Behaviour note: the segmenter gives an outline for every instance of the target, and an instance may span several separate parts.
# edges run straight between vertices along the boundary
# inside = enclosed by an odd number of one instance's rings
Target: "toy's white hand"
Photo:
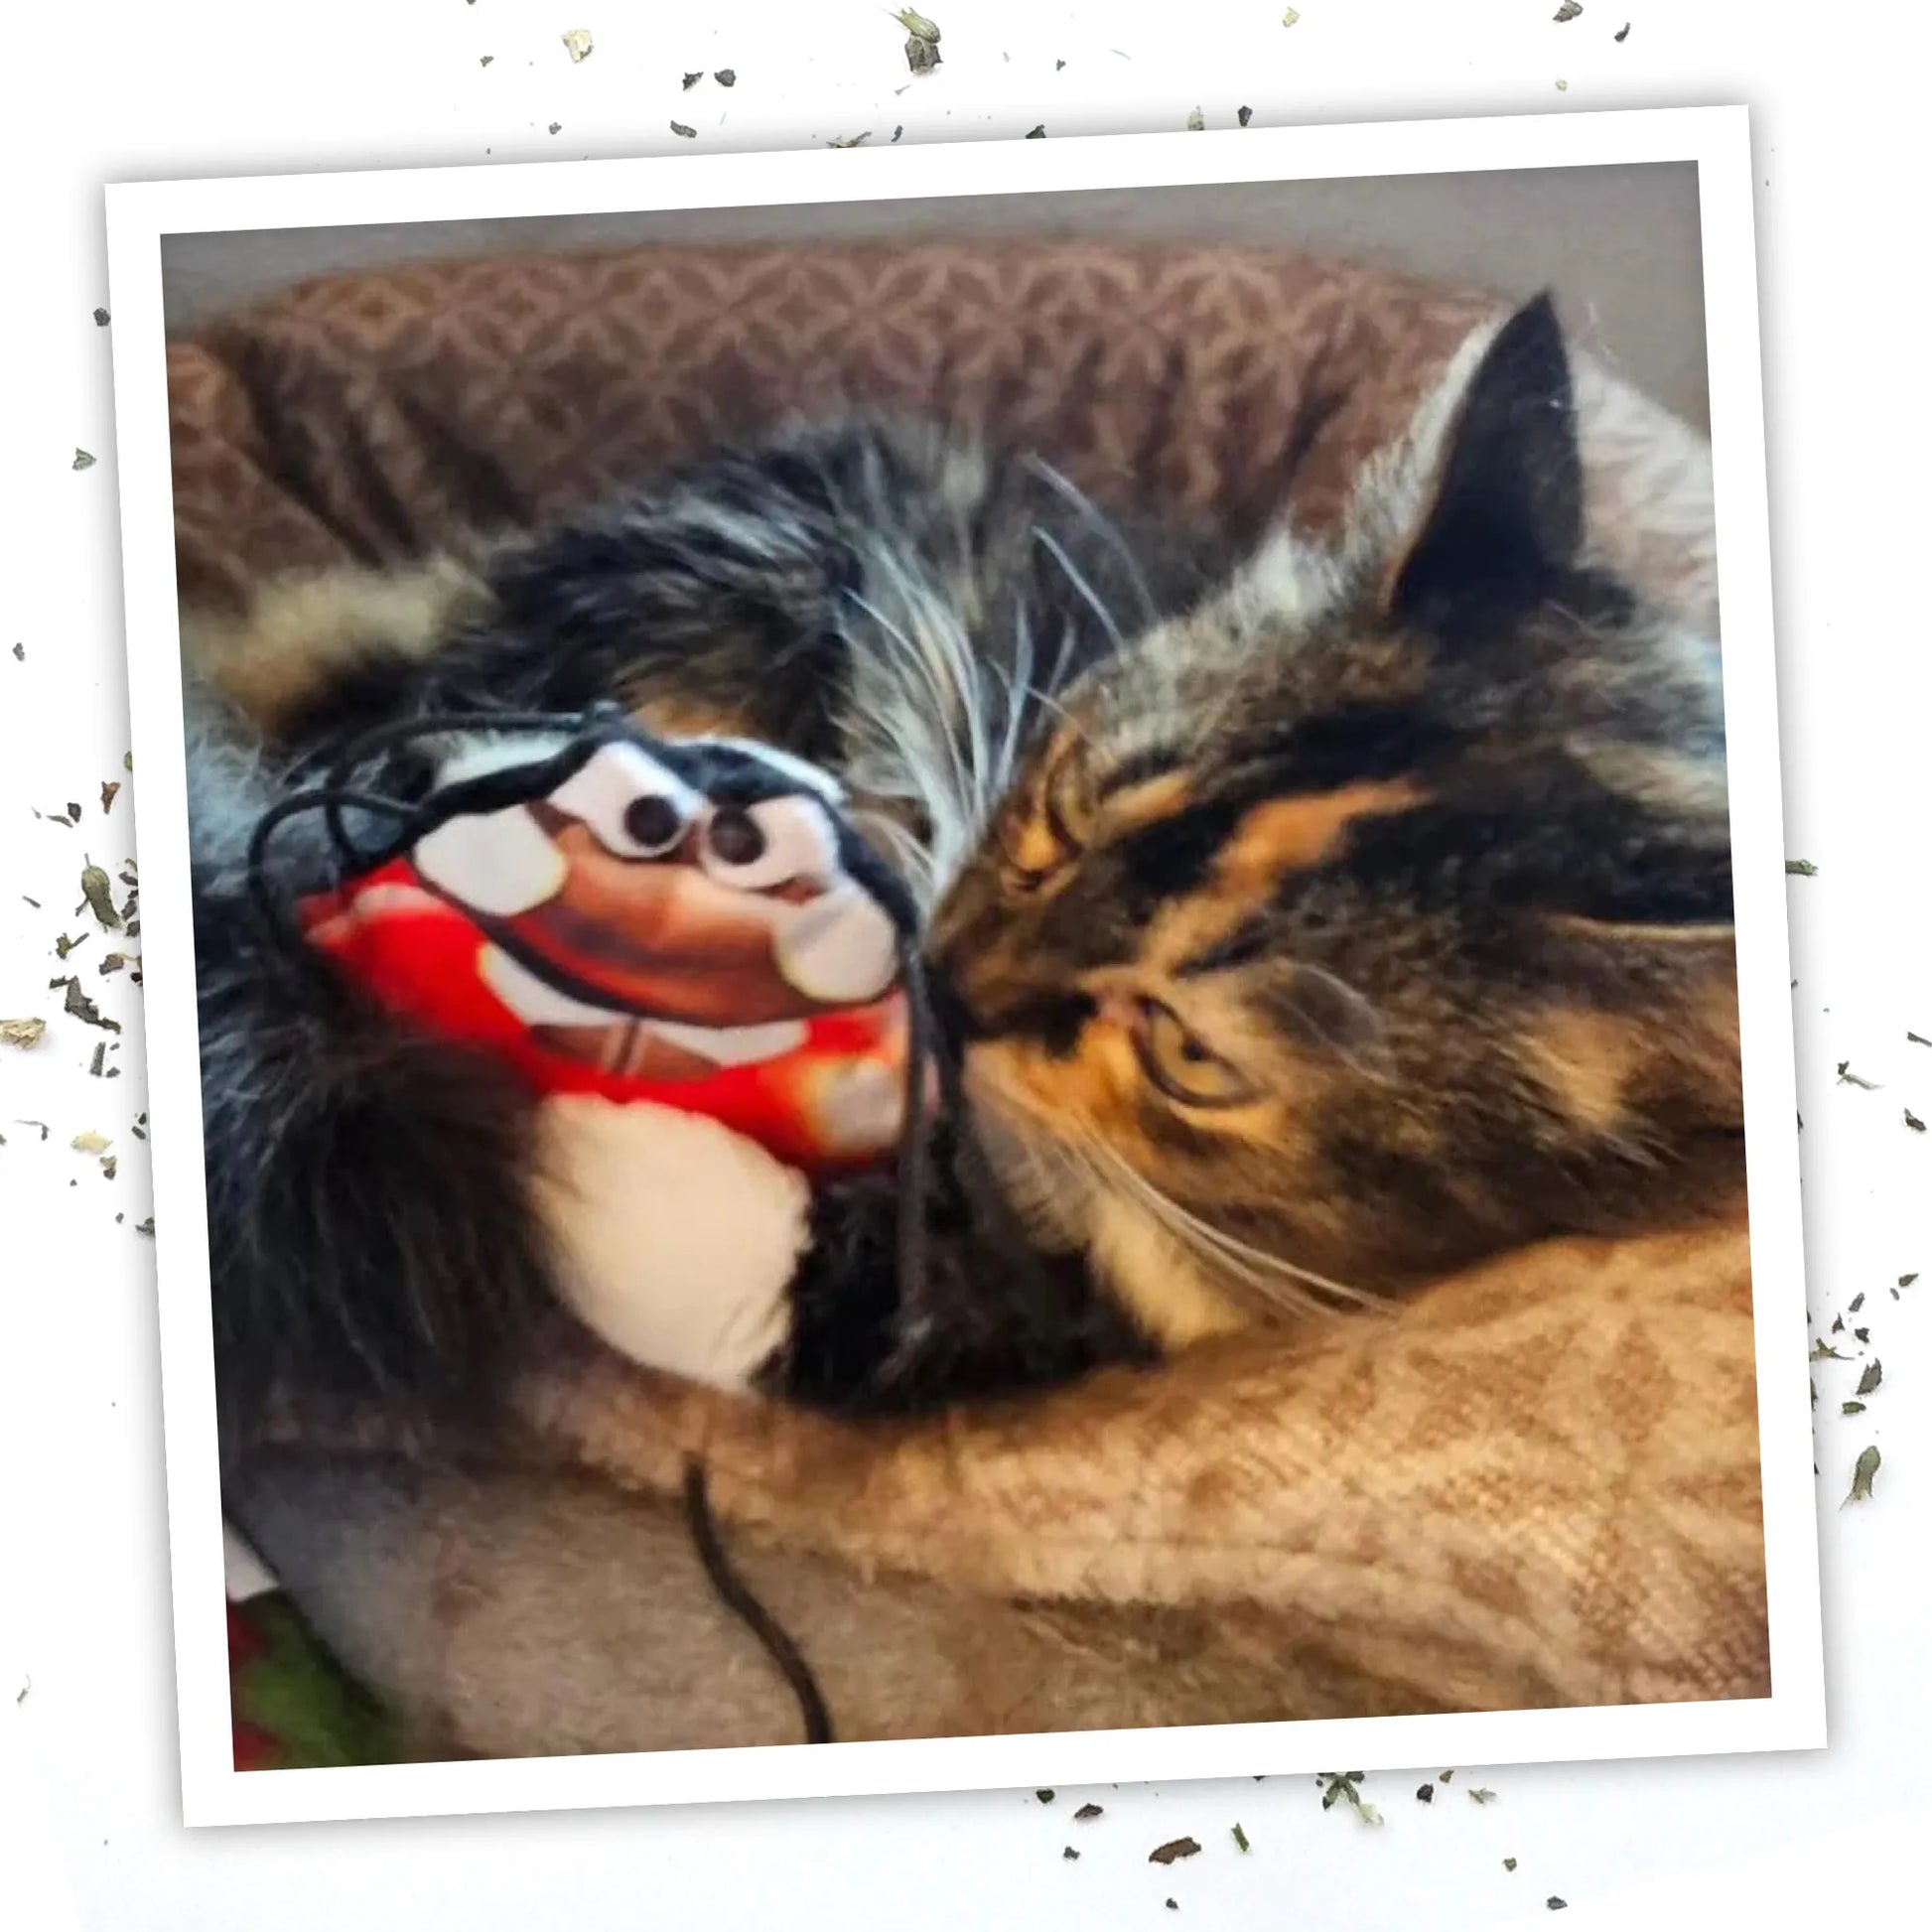
[[[551,1238],[560,1293],[576,1313],[606,1343],[636,1362],[725,1388],[742,1388],[786,1337],[789,1284],[809,1240],[809,1189],[802,1175],[714,1120],[649,1103],[617,1103],[586,1094],[547,1099],[541,1109],[537,1207]]]

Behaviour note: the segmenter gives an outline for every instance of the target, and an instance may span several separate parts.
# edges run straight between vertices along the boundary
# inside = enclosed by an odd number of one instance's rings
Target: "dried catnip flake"
[[[1187,131],[1204,131],[1205,124],[1202,110],[1197,106],[1187,116],[1186,125]]]
[[[932,46],[937,46],[941,38],[940,28],[928,18],[909,8],[903,8],[896,11],[895,17],[912,38]]]
[[[1285,28],[1292,28],[1300,19],[1299,11],[1291,6],[1285,10],[1282,23]]]
[[[1449,1769],[1446,1769],[1439,1774],[1438,1782],[1447,1784],[1451,1781],[1453,1775],[1453,1771]]]
[[[50,1130],[47,1124],[43,1122],[17,1117],[15,1124],[38,1129],[41,1142],[45,1143],[50,1137]]]
[[[1417,1789],[1416,1796],[1418,1801],[1426,1804],[1433,1803],[1435,1789],[1433,1784],[1426,1782]]]
[[[36,1017],[0,1020],[0,1042],[24,1049],[30,1049],[39,1043],[46,1031],[46,1020]]]
[[[1867,1407],[1863,1402],[1856,1400],[1845,1400],[1841,1406],[1841,1414],[1847,1416],[1863,1413]]]
[[[1916,1043],[1926,1046],[1932,1047],[1932,1040],[1914,1032],[1908,1030],[1905,1035],[1909,1043]],[[17,644],[15,652],[19,653],[20,648]]]
[[[696,139],[696,131],[694,127],[672,120],[669,124],[671,131],[680,138]]]
[[[1201,1848],[1197,1841],[1190,1837],[1183,1837],[1169,1841],[1156,1849],[1149,1855],[1149,1862],[1164,1865],[1170,1865],[1178,1860],[1189,1858],[1198,1854]]]
[[[681,77],[682,90],[689,91],[703,78],[703,70],[684,71]]]
[[[102,811],[104,815],[110,812],[114,800],[122,786],[120,781],[102,781],[100,794]]]
[[[1857,1313],[1862,1310],[1865,1299],[1864,1293],[1861,1291],[1848,1306],[1848,1312]]]
[[[1904,1123],[1908,1130],[1922,1134],[1927,1131],[1925,1122],[1918,1117],[1907,1107],[1902,1110]]]
[[[1027,132],[1026,139],[1038,139],[1045,138],[1046,131],[1043,124],[1036,125]]]
[[[1915,1283],[1919,1277],[1917,1272],[1900,1275],[1897,1280],[1897,1287],[1901,1289],[1909,1287]]]
[[[1873,1480],[1881,1464],[1881,1453],[1874,1445],[1861,1451],[1856,1460],[1852,1484],[1846,1499],[1847,1503],[1870,1499],[1872,1493]]]
[[[737,78],[736,69],[727,68],[723,69],[715,70],[713,76],[719,85],[729,88],[735,86]]]
[[[1252,107],[1244,105],[1237,108],[1237,122],[1240,127],[1245,128],[1249,126],[1252,119],[1253,111]]]
[[[1785,870],[1788,876],[1815,877],[1819,870],[1815,864],[1801,859],[1792,861],[1788,859],[1785,864]]]
[[[1471,1788],[1467,1794],[1471,1801],[1479,1805],[1485,1805],[1494,1801],[1497,1795],[1493,1790],[1486,1788]]]
[[[1553,18],[1559,24],[1566,23],[1580,16],[1584,10],[1579,0],[1561,0],[1561,4]]]
[[[1505,1869],[1512,1872],[1517,1868],[1518,1861],[1512,1856],[1503,1858],[1502,1863]]]
[[[1878,1358],[1873,1358],[1865,1367],[1854,1392],[1857,1397],[1863,1397],[1874,1392],[1880,1387],[1883,1378],[1882,1363]]]
[[[554,121],[548,124],[548,133],[553,136],[561,131],[562,123]]]
[[[110,878],[103,868],[87,863],[79,877],[83,899],[103,928],[119,929],[123,921],[113,902]]]
[[[96,327],[104,328],[108,326],[111,319],[110,313],[105,307],[95,307],[92,312],[92,318]]]
[[[1626,22],[1622,28],[1612,37],[1615,42],[1621,43],[1627,39],[1630,31],[1630,23]]]
[[[480,58],[480,67],[486,68],[493,63],[494,56],[485,55]]]
[[[98,1041],[95,1045],[89,1064],[89,1074],[93,1077],[101,1077],[104,1069],[106,1041]]]
[[[1547,1909],[1554,1911],[1567,1909],[1567,1901],[1558,1895],[1550,1895],[1546,1900]]]
[[[861,146],[871,138],[871,131],[869,130],[850,137],[831,137],[826,144],[831,148],[855,148]]]
[[[1245,1855],[1251,1850],[1250,1842],[1241,1824],[1237,1821],[1231,1828],[1231,1836],[1238,1850]]]
[[[1104,1815],[1103,1807],[1093,1802],[1082,1803],[1073,1815],[1076,1821],[1087,1821]]]
[[[1568,90],[1569,83],[1567,79],[1559,77],[1555,82],[1556,89],[1560,91],[1564,91]]]
[[[93,455],[76,446],[70,468],[75,471],[83,471],[95,465],[96,459]]]
[[[911,36],[903,43],[908,69],[914,75],[929,72],[941,63],[941,57],[936,46],[915,36]]]
[[[123,1031],[119,1023],[102,1016],[92,1001],[84,994],[77,980],[69,979],[66,983],[65,1011],[83,1022],[117,1034]]]
[[[135,1232],[151,1236],[155,1233],[154,1217],[152,1215],[135,1225]]]
[[[1850,1084],[1868,1091],[1878,1090],[1876,1084],[1852,1071],[1849,1060],[1838,1062],[1836,1070],[1839,1083]]]
[[[1841,1353],[1821,1338],[1814,1342],[1809,1359],[1815,1361],[1828,1359],[1844,1361],[1852,1358]]]
[[[1078,1860],[1081,1855],[1077,1850],[1069,1845],[1064,1847],[1062,1853],[1063,1860],[1070,1861]]]
[[[26,658],[24,643],[17,641],[12,645],[12,653],[16,660],[24,662]]]
[[[118,1164],[117,1157],[110,1155],[101,1158],[100,1167],[104,1176],[110,1180],[116,1178]]]
[[[587,29],[577,28],[563,32],[561,39],[573,64],[579,64],[589,57],[594,49],[593,34]]]
[[[1056,1794],[1052,1788],[1041,1788],[1036,1790],[1035,1794],[1038,1802],[1042,1804],[1049,1804],[1053,1802]]]
[[[105,1152],[111,1144],[110,1140],[93,1130],[84,1130],[71,1139],[70,1146],[76,1152],[97,1156]]]

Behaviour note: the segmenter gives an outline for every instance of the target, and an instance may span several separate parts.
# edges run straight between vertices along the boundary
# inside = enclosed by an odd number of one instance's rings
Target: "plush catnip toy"
[[[900,1211],[900,1272],[918,1265],[926,1026],[912,941],[914,911],[901,887],[845,820],[839,786],[816,767],[766,747],[726,739],[657,740],[609,708],[580,717],[486,715],[415,720],[347,746],[327,782],[284,799],[256,828],[254,879],[277,824],[302,810],[326,813],[342,871],[340,886],[300,901],[296,920],[307,941],[398,1020],[503,1057],[538,1095],[541,1208],[557,1239],[557,1289],[594,1333],[633,1360],[729,1388],[747,1384],[784,1339],[788,1290],[808,1245],[812,1179],[899,1153],[908,1187]],[[348,775],[398,740],[447,746],[428,791],[406,801],[347,785]],[[349,815],[386,826],[373,846],[350,834]]]

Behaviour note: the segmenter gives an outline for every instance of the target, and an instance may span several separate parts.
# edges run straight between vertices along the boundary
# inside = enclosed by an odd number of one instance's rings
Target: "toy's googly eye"
[[[796,796],[765,800],[750,805],[720,805],[706,825],[698,854],[703,871],[720,883],[749,891],[768,890],[800,878],[829,879],[837,869],[837,847],[829,817],[817,800]]]
[[[678,845],[705,803],[699,794],[636,746],[621,743],[604,746],[550,796],[554,807],[583,823],[607,850],[621,858],[660,858]]]

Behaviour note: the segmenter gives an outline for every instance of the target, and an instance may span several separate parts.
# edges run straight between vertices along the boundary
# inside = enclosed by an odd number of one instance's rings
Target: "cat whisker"
[[[1145,621],[1150,624],[1158,621],[1160,613],[1145,575],[1136,556],[1117,526],[1082,489],[1051,465],[1036,456],[1026,458],[1026,465],[1069,505],[1093,533],[1099,537],[1122,563],[1141,602]]]
[[[1116,652],[1126,650],[1125,637],[1111,612],[1085,576],[1081,573],[1064,548],[1051,534],[1038,525],[1033,531],[1034,539],[1052,557],[1070,586],[1088,607],[1105,631]]]

